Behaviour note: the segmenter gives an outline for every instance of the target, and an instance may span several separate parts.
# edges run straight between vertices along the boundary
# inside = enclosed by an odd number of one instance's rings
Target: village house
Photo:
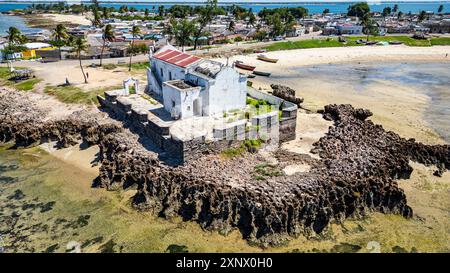
[[[148,78],[148,91],[162,97],[165,110],[169,112],[174,119],[181,119],[196,116],[210,116],[220,114],[224,112],[236,109],[243,109],[246,105],[247,83],[247,77],[239,72],[233,67],[215,61],[207,60],[191,55],[179,51],[170,45],[166,45],[156,53],[150,57],[150,67],[147,72]]]

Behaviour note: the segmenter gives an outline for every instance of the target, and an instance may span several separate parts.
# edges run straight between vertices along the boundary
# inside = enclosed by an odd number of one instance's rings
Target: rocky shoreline
[[[300,234],[307,235],[322,232],[330,222],[340,222],[349,217],[358,217],[373,211],[399,214],[405,217],[411,217],[413,213],[395,179],[408,178],[412,171],[409,160],[436,167],[435,176],[450,168],[450,145],[426,145],[402,138],[367,119],[373,113],[363,109],[356,109],[349,105],[327,105],[322,112],[324,118],[334,121],[334,126],[330,127],[329,132],[316,143],[313,152],[320,155],[320,160],[282,150],[275,153],[276,163],[269,162],[259,154],[246,153],[242,156],[225,159],[219,155],[209,154],[183,166],[174,167],[166,165],[158,159],[158,154],[147,149],[146,140],[138,137],[101,112],[76,110],[68,115],[57,116],[49,114],[50,109],[40,107],[38,98],[2,89],[0,93],[0,142],[14,141],[16,148],[39,144],[48,140],[57,141],[62,148],[82,142],[100,146],[100,173],[96,184],[109,190],[137,185],[138,191],[133,198],[133,205],[139,209],[148,209],[163,217],[181,216],[185,220],[195,221],[207,230],[217,230],[224,234],[235,228],[239,229],[245,239],[263,246],[276,245]],[[312,166],[309,172],[284,175],[281,170],[285,164],[306,162]]]

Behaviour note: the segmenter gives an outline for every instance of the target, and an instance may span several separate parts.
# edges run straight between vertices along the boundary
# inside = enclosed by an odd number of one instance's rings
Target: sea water
[[[370,89],[370,85],[378,80],[389,81],[396,85],[408,87],[415,89],[429,97],[431,100],[424,114],[424,119],[446,142],[450,143],[450,62],[390,62],[386,63],[334,64],[315,65],[296,68],[295,78],[313,79],[313,78],[340,86],[351,84],[354,90],[362,92],[366,91]],[[274,75],[272,78],[276,80],[278,76]]]

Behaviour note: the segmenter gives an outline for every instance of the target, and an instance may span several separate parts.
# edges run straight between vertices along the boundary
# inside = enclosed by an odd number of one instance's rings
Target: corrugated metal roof
[[[162,52],[160,52],[156,53],[153,57],[158,59],[172,64],[184,68],[200,60],[201,60],[201,58],[181,52],[176,50],[169,49]]]

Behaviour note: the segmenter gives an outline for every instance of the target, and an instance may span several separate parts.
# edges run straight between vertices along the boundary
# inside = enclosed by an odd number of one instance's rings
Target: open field
[[[74,86],[47,86],[44,88],[44,92],[49,95],[55,96],[59,101],[66,103],[75,103],[92,105],[99,105],[98,98],[97,100],[97,95],[102,95],[106,91],[120,88],[122,86],[114,86],[102,88],[98,88],[90,90],[84,90],[81,88]]]
[[[365,46],[362,44],[357,44],[356,41],[361,39],[362,40],[366,40],[368,36],[350,36],[348,37],[344,37],[347,43],[339,42],[337,38],[330,38],[332,37],[305,40],[293,41],[285,41],[272,44],[266,47],[267,51],[287,50],[298,49],[313,48],[334,47],[342,47],[361,46]],[[408,36],[370,36],[368,41],[382,41],[386,42],[393,41],[399,41],[408,46],[421,47],[425,46],[442,45],[450,45],[450,37],[434,37],[430,39],[422,40],[418,39],[414,39]]]
[[[23,91],[30,91],[34,89],[35,89],[35,85],[39,83],[41,80],[37,78],[33,78],[26,80],[18,82],[10,81],[9,79],[11,76],[7,68],[5,67],[0,67],[0,85],[5,86],[13,87],[14,88]],[[18,69],[23,69],[21,68],[15,68]]]

